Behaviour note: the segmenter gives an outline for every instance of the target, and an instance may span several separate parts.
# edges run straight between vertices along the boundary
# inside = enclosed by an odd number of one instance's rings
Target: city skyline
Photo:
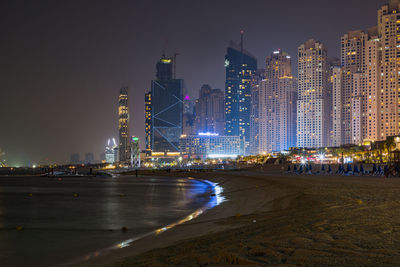
[[[43,12],[50,12],[39,23],[28,25],[29,19],[25,18],[18,24],[13,24],[9,14],[2,18],[8,19],[7,41],[5,45],[9,54],[5,58],[4,76],[2,88],[3,97],[0,103],[2,114],[10,114],[4,118],[0,146],[6,154],[9,163],[24,165],[45,162],[65,163],[72,152],[92,151],[96,154],[103,152],[105,142],[110,136],[117,137],[116,112],[116,101],[121,85],[131,88],[132,99],[129,106],[135,107],[131,112],[131,127],[128,131],[144,140],[144,110],[143,95],[155,75],[153,67],[165,45],[165,36],[169,37],[167,51],[171,55],[176,48],[180,54],[177,61],[177,79],[184,79],[191,96],[196,95],[197,88],[206,83],[215,88],[224,88],[224,71],[223,62],[224,52],[231,39],[239,43],[239,29],[245,29],[245,46],[261,63],[274,49],[281,48],[294,56],[298,46],[312,37],[328,45],[329,56],[339,56],[340,46],[340,37],[352,30],[364,30],[376,24],[376,15],[378,8],[387,1],[363,1],[364,8],[360,9],[356,1],[329,3],[334,10],[340,10],[340,4],[348,3],[342,14],[360,14],[352,19],[344,19],[340,21],[330,14],[321,15],[323,8],[312,7],[315,0],[303,5],[293,2],[289,9],[283,12],[274,2],[264,6],[261,2],[254,1],[240,11],[248,16],[248,22],[233,22],[229,19],[214,29],[213,20],[206,27],[208,31],[195,33],[189,43],[182,44],[174,41],[180,35],[179,28],[163,30],[156,40],[157,44],[150,47],[138,63],[135,62],[136,49],[123,45],[120,53],[116,53],[116,59],[110,60],[116,47],[109,43],[111,38],[105,38],[109,47],[100,45],[98,51],[90,52],[99,36],[91,38],[81,36],[93,26],[99,32],[96,22],[101,26],[113,18],[123,26],[128,27],[114,16],[106,17],[102,21],[98,16],[106,7],[102,5],[96,6],[92,14],[95,18],[91,23],[80,25],[89,7],[81,4],[79,13],[71,3],[68,9],[76,20],[68,18],[69,12],[60,11],[61,7],[56,5],[45,7]],[[281,16],[282,20],[288,19],[287,24],[279,25],[281,33],[265,26],[261,28],[253,17],[259,6],[269,7]],[[312,13],[316,14],[315,18],[321,25],[314,25],[309,21],[290,24],[291,19],[296,19],[296,7],[303,12],[302,16]],[[217,41],[214,46],[209,46],[199,50],[199,55],[195,55],[194,48],[199,48],[201,37],[215,37]],[[229,11],[239,10],[237,5],[232,2],[232,6],[215,5],[210,11],[225,14]],[[32,46],[22,45],[17,42],[23,36],[33,41]],[[56,54],[57,59],[66,64],[59,69],[49,57]],[[201,23],[193,21],[186,26],[195,29],[200,27]],[[32,35],[34,28],[44,40],[36,43],[38,37]],[[19,104],[24,107],[11,114],[11,109]],[[135,44],[146,45],[146,38],[140,40],[136,40]],[[22,7],[10,4],[10,8],[16,12]],[[75,58],[83,52],[87,52],[81,61]],[[323,26],[332,25],[328,33],[323,30]],[[262,38],[260,31],[266,35],[276,36],[272,38]],[[297,32],[293,25],[308,30]],[[19,103],[18,92],[26,96]],[[182,7],[181,11],[190,8],[181,2]],[[64,15],[59,18],[52,17],[60,12]],[[73,70],[79,62],[83,63],[81,67]],[[27,12],[29,16],[34,16],[25,8],[22,13]],[[59,33],[58,28],[64,29],[66,34]],[[64,43],[73,44],[68,50]],[[126,36],[120,33],[119,42]],[[108,51],[104,59],[101,51]],[[108,73],[112,68],[117,73]],[[35,51],[43,52],[34,56]],[[294,67],[294,76],[298,70]],[[222,6],[227,9],[222,13]],[[43,48],[50,48],[44,53]],[[87,106],[88,100],[93,102]]]

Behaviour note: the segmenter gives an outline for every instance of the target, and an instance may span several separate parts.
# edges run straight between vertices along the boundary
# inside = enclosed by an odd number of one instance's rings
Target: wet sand
[[[224,194],[229,201],[225,202],[195,219],[156,236],[152,236],[139,240],[130,246],[80,264],[84,266],[214,266],[238,265],[251,266],[278,265],[365,265],[370,266],[399,265],[400,258],[400,179],[387,179],[379,177],[357,177],[298,175],[287,175],[273,165],[269,170],[255,170],[228,172],[194,173],[189,175],[220,183],[224,188]],[[171,175],[188,176],[186,172]]]

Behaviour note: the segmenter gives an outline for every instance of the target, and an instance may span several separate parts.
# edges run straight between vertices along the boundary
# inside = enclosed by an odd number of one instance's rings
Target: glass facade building
[[[210,158],[225,158],[229,157],[233,158],[239,155],[243,155],[243,143],[242,139],[238,136],[220,136],[217,134],[205,133],[197,135],[182,135],[180,139],[180,151],[183,156],[187,155],[188,157],[193,158],[199,158],[203,159]]]
[[[182,133],[183,105],[183,80],[179,79],[172,79],[172,75],[173,63],[172,58],[166,58],[164,55],[157,64],[157,79],[151,81],[151,91],[145,94],[145,98],[146,102],[145,106],[146,126],[146,149],[152,152],[179,152],[179,139]]]
[[[228,136],[239,136],[244,138],[245,146],[245,154],[249,154],[250,126],[251,100],[251,91],[253,75],[257,72],[257,59],[249,53],[243,49],[243,45],[237,46],[232,41],[228,48],[225,58],[226,77],[225,90],[225,134]]]

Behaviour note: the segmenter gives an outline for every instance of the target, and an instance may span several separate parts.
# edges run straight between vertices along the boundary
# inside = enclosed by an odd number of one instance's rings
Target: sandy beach
[[[254,266],[277,265],[362,265],[373,266],[398,265],[400,261],[400,179],[376,177],[354,177],[338,176],[292,175],[284,174],[278,166],[272,166],[267,170],[254,170],[223,172],[219,171],[207,173],[171,173],[170,175],[188,176],[196,178],[207,179],[223,186],[227,201],[203,214],[197,218],[158,235],[149,236],[134,242],[131,246],[104,254],[79,264],[79,266],[226,266],[233,265]]]

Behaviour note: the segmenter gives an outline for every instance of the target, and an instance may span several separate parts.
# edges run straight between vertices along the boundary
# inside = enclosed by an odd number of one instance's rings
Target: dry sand
[[[356,265],[377,266],[400,265],[400,179],[390,179],[371,177],[357,177],[298,175],[285,175],[278,169],[228,172],[194,173],[188,175],[201,178],[220,183],[228,200],[197,218],[156,236],[150,236],[137,241],[128,247],[99,256],[79,265],[86,266],[229,266],[233,265],[252,266],[279,265]],[[188,176],[187,173],[170,175]]]

